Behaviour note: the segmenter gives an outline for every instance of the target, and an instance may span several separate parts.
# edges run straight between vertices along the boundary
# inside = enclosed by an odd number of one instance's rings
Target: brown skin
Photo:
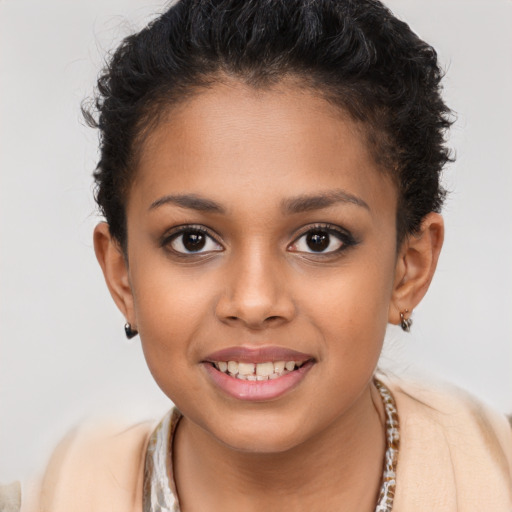
[[[313,93],[285,83],[263,92],[232,82],[217,85],[178,107],[147,138],[127,203],[128,246],[126,260],[104,222],[97,226],[94,237],[96,253],[112,295],[128,322],[139,331],[147,363],[157,383],[185,415],[176,436],[174,459],[177,485],[183,512],[304,510],[310,512],[333,510],[373,512],[380,485],[385,444],[382,405],[372,381],[388,322],[398,325],[401,311],[414,309],[430,286],[443,240],[443,219],[436,213],[427,214],[418,235],[408,237],[397,251],[396,244],[397,189],[387,175],[375,166],[360,126]],[[201,362],[209,353],[236,345],[254,346],[277,345],[312,355],[317,362],[297,387],[275,400],[251,403],[228,397],[211,382]],[[162,242],[173,228],[185,224],[208,227],[214,237],[200,254],[177,255],[180,240]],[[322,195],[338,189],[359,199],[361,204],[343,201],[308,211],[283,214],[282,203],[302,195]],[[331,233],[332,245],[326,253],[311,253],[303,233],[318,224],[328,224],[350,232],[357,244],[351,246]],[[164,195],[193,194],[219,203],[225,212],[202,211],[169,203],[153,208],[149,207]]]

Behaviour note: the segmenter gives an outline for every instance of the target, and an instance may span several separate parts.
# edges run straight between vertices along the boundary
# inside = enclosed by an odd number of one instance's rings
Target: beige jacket
[[[396,379],[383,379],[395,396],[400,422],[400,447],[397,471],[397,485],[393,512],[512,512],[512,430],[505,417],[491,411],[472,398],[457,390],[436,390]],[[83,429],[73,433],[61,443],[53,456],[44,479],[38,505],[30,505],[21,510],[44,512],[142,512],[142,492],[144,460],[148,438],[155,424],[143,423],[122,431],[91,430]]]

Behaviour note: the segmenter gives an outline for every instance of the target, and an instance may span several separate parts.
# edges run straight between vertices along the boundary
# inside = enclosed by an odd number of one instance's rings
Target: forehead
[[[228,198],[228,191],[238,190],[239,194],[252,196],[259,190],[268,198],[276,191],[302,194],[308,189],[348,188],[352,192],[374,201],[387,190],[386,200],[395,201],[395,190],[388,176],[377,168],[367,141],[364,126],[311,90],[283,83],[261,91],[238,82],[218,83],[200,92],[185,102],[171,109],[168,114],[147,137],[142,148],[132,190],[149,198],[176,192],[204,194],[205,189],[210,195]]]

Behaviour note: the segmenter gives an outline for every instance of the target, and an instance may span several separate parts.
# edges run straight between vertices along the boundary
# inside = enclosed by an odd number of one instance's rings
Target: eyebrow
[[[281,205],[282,211],[286,214],[290,214],[306,212],[326,208],[337,203],[346,203],[353,204],[366,209],[370,212],[370,208],[366,202],[362,199],[341,189],[336,189],[313,195],[302,195],[297,197],[284,200]]]
[[[155,209],[167,204],[173,204],[182,207],[199,211],[221,213],[225,213],[224,208],[213,200],[207,199],[194,194],[186,194],[182,195],[167,195],[154,201],[150,206],[149,210]]]
[[[307,194],[283,200],[281,204],[281,210],[286,214],[291,214],[300,213],[322,209],[333,205],[337,203],[347,203],[356,205],[364,208],[370,211],[370,208],[366,202],[360,198],[343,190],[337,189],[318,194],[308,195]],[[181,195],[166,195],[156,200],[150,205],[149,210],[155,209],[167,204],[173,204],[185,208],[192,209],[197,211],[210,212],[224,214],[225,210],[221,205],[214,201],[194,194],[183,194]]]

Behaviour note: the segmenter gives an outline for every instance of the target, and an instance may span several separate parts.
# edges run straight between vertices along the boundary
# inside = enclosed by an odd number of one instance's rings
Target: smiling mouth
[[[282,361],[256,363],[233,361],[216,361],[209,363],[217,370],[233,378],[249,381],[261,381],[274,380],[298,370],[311,360],[301,361]]]

